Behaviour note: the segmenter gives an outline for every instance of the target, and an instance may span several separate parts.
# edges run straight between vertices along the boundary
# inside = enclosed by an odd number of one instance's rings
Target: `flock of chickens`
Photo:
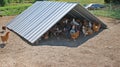
[[[9,36],[10,31],[9,33],[9,31],[5,31],[7,30],[6,26],[2,26],[2,31],[0,32],[1,36],[0,35],[2,43],[2,44],[6,44],[8,40]],[[5,35],[2,35],[3,34]]]
[[[60,35],[67,37],[65,38],[76,40],[81,34],[82,33],[85,35],[83,36],[87,36],[93,34],[94,32],[98,32],[100,30],[101,26],[101,24],[95,22],[91,22],[86,20],[82,20],[82,21],[78,19],[70,18],[72,19],[64,18],[62,20],[61,19],[59,23],[58,23],[47,32],[39,39],[43,39],[41,38],[46,39],[48,39],[51,35],[51,34],[57,37],[62,36]]]
[[[74,40],[78,38],[82,32],[84,35],[85,36],[90,35],[94,33],[94,32],[98,32],[100,30],[101,24],[93,22],[93,23],[86,20],[83,20],[82,22],[78,19],[74,19],[70,20],[70,19],[65,18],[63,19],[53,27],[40,38],[47,39],[52,35],[56,36],[57,37],[61,35],[67,37],[65,38],[70,38]],[[5,30],[7,30],[6,26],[2,26],[2,32],[1,30],[0,34],[5,34],[0,36],[1,38],[2,43],[5,44],[6,44],[9,37],[9,33],[11,32],[7,31]]]

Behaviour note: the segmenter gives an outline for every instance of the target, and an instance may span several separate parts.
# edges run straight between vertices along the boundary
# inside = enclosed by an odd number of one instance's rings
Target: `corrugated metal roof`
[[[21,36],[28,40],[29,42],[33,43],[47,31],[55,24],[65,15],[78,4],[74,3],[60,2],[41,1],[43,2],[39,1],[41,2],[37,2],[30,7],[26,10],[23,12],[9,23],[7,26],[10,30],[11,29],[17,33]]]
[[[91,19],[96,21],[100,21],[101,22],[100,20],[95,17],[87,11],[77,3],[72,3],[62,2],[58,2],[42,1],[38,1],[35,3],[30,7],[23,12],[10,22],[10,23],[6,26],[10,29],[14,31],[27,40],[32,43],[33,43],[39,38],[46,32],[54,25],[62,18],[67,14],[69,13],[70,14],[78,17],[80,16],[81,18],[81,16],[89,20]]]

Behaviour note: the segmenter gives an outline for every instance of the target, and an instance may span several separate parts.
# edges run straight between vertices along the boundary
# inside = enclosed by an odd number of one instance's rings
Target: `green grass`
[[[111,17],[112,18],[120,19],[120,8],[116,9],[116,7],[120,7],[120,5],[116,5],[118,6],[112,4],[113,8],[112,9],[108,8],[111,6],[109,4],[105,5],[108,6],[103,10],[95,10],[89,11],[93,14],[99,16]],[[104,4],[104,0],[58,0],[57,1],[68,2],[77,2],[84,6],[85,5],[92,3],[97,3]],[[56,1],[56,0],[49,0],[52,1]]]
[[[120,9],[116,10],[97,10],[89,11],[95,15],[100,16],[109,17],[117,19],[120,19]]]
[[[32,4],[25,3],[27,4],[23,3],[23,4],[14,3],[7,6],[3,7],[0,7],[0,15],[8,16],[11,15],[17,15],[24,11],[25,9],[32,5]],[[103,10],[94,10],[90,11],[91,13],[98,16],[102,16],[114,18],[120,19],[120,7],[119,9],[120,5],[115,6],[117,5],[112,5],[112,7],[110,10],[109,6],[110,8],[109,4],[106,6],[108,7]],[[48,0],[51,1],[55,1],[68,2],[77,2],[81,4],[82,5],[88,4],[91,3],[97,3],[104,4],[104,0]]]
[[[120,5],[118,5],[112,4],[110,8],[110,5],[108,5],[110,4],[106,5],[106,8],[99,10],[95,10],[89,11],[95,15],[100,16],[109,17],[113,18],[120,19]]]
[[[94,3],[99,3],[103,4],[104,2],[104,0],[48,0],[51,1],[55,1],[68,2],[77,2],[83,5],[85,4]]]
[[[6,16],[13,15],[17,15],[21,13],[23,11],[30,6],[32,5],[30,4],[24,4],[20,5],[22,4],[18,4],[15,6],[10,6],[0,7],[0,15]]]

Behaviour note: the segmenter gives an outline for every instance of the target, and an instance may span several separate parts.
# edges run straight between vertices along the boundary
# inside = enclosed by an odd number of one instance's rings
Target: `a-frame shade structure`
[[[60,2],[42,1],[38,1],[34,3],[34,4],[24,11],[19,15],[7,24],[7,27],[11,30],[12,30],[18,34],[22,37],[29,41],[30,43],[34,43],[37,40],[52,27],[60,20],[66,15],[68,15],[79,18],[83,17],[84,18],[88,20],[96,22],[101,24],[104,29],[106,26],[103,22],[93,15],[87,10],[79,4],[77,3]]]

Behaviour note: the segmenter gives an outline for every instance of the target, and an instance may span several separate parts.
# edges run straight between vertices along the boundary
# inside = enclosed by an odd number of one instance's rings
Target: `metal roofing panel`
[[[54,5],[53,3],[52,7],[50,3],[49,5],[44,8],[43,10],[39,9],[35,10],[31,15],[35,15],[30,17],[31,18],[30,21],[26,21],[26,24],[22,26],[24,27],[20,30],[21,34],[21,35],[25,36],[25,34],[29,33],[32,29],[33,31],[34,26],[35,28],[40,22],[41,24],[41,20],[43,20],[50,14],[51,14],[52,10],[53,12],[52,8]],[[47,13],[48,11],[49,13]],[[45,5],[45,4],[44,3],[44,5]],[[50,8],[50,6],[51,6],[51,7]],[[51,11],[50,12],[50,10],[51,10]],[[29,24],[28,25],[28,23],[29,23]],[[22,29],[23,29],[23,30],[22,31]]]
[[[26,18],[29,14],[33,12],[34,9],[35,11],[35,8],[40,7],[38,6],[39,4],[37,1],[34,5],[33,3],[33,6],[30,7],[23,12],[10,22],[8,25],[9,28],[14,28],[18,23],[19,25],[19,21],[21,21]],[[36,7],[36,6],[37,6],[38,7]]]
[[[26,12],[22,12],[25,14],[23,14],[18,18],[14,18],[17,20],[13,22],[15,22],[13,26],[13,31],[14,29],[17,33],[21,34],[22,33],[24,33],[20,31],[23,30],[27,27],[26,26],[32,23],[32,21],[36,16],[37,15],[39,14],[37,10],[40,9],[42,9],[39,11],[41,11],[45,8],[51,3],[49,2],[45,2],[47,3],[41,2],[36,2],[35,4],[37,5],[33,5],[30,10],[29,8]],[[16,24],[16,22],[17,22],[17,23]]]
[[[23,37],[30,42],[33,43],[47,31],[55,24],[65,15],[77,5],[76,3],[59,2],[58,2],[42,1],[38,2],[37,2],[30,7],[19,15],[6,26],[10,29],[11,29]]]

